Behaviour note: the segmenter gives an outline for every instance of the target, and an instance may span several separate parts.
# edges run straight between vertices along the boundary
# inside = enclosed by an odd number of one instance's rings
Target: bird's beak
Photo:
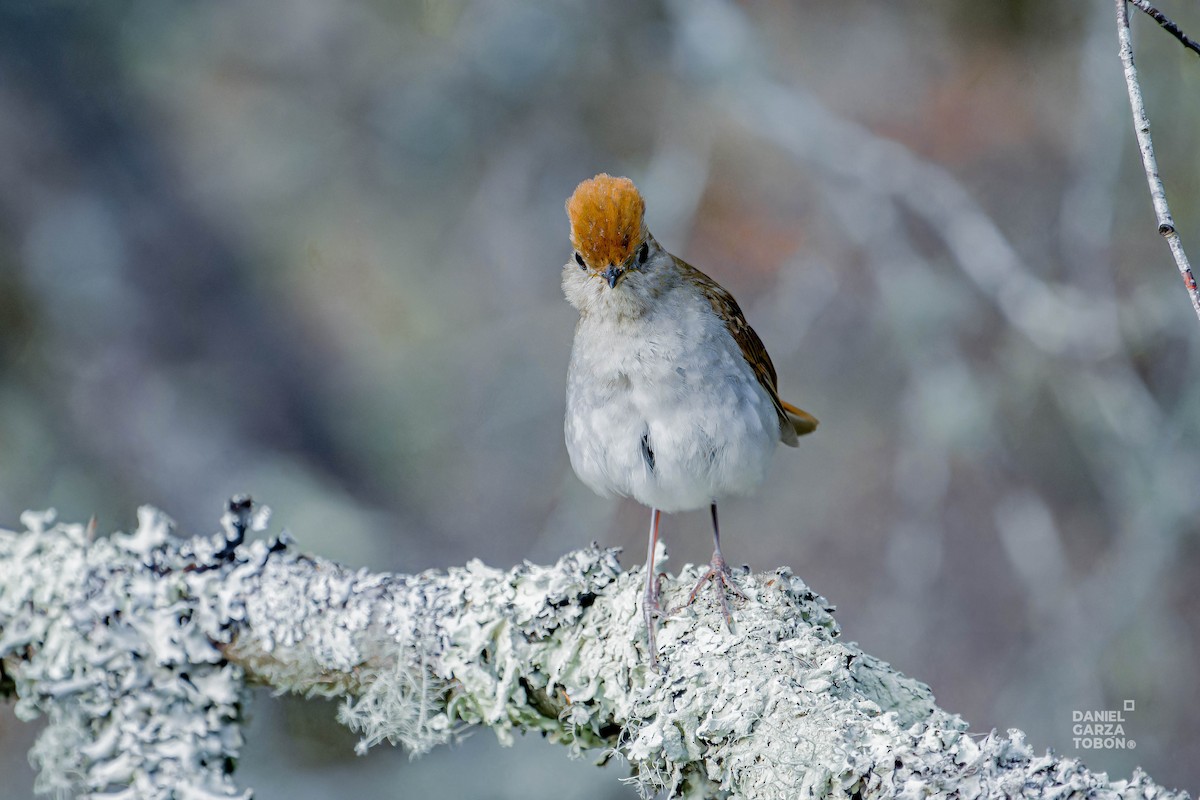
[[[601,273],[608,283],[610,289],[614,287],[623,275],[625,270],[622,268],[615,265],[611,265],[602,273]]]

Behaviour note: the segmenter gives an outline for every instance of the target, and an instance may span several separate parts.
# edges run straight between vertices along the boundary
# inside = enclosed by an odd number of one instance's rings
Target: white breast
[[[747,493],[762,483],[779,437],[779,421],[772,403],[722,322],[702,295],[675,289],[662,296],[652,312],[634,319],[584,313],[577,327],[568,378],[565,429],[568,452],[575,471],[588,486],[599,493],[629,495],[644,504],[668,512],[700,508],[724,496]]]

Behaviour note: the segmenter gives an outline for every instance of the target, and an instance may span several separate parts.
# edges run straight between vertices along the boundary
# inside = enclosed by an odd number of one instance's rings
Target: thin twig
[[[1146,0],[1128,0],[1153,19],[1162,27],[1178,39],[1184,46],[1200,55],[1200,45],[1190,38],[1172,21]]]
[[[1159,233],[1167,240],[1188,292],[1196,314],[1200,319],[1200,292],[1173,221],[1165,195],[1165,190],[1159,174],[1150,134],[1150,126],[1145,109],[1134,63],[1132,43],[1126,0],[1115,0],[1120,54],[1123,65],[1136,135],[1158,223]]]

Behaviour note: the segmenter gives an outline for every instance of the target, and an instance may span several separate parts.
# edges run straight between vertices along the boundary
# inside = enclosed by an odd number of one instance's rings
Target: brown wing
[[[708,276],[677,257],[673,257],[680,271],[689,276],[699,285],[712,306],[714,311],[724,322],[762,386],[776,407],[780,422],[781,441],[790,446],[797,446],[797,436],[810,433],[816,429],[818,422],[816,418],[804,411],[781,400],[777,391],[777,373],[763,343],[755,331],[747,322],[735,299],[727,291]]]

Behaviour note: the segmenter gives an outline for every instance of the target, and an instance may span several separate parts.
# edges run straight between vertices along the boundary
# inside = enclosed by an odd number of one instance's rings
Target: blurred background
[[[54,507],[70,522],[98,516],[100,530],[129,529],[142,502],[162,507],[188,532],[211,532],[229,494],[251,492],[306,549],[354,565],[408,572],[480,559],[497,566],[552,559],[592,540],[624,548],[627,567],[641,562],[647,513],[635,504],[595,498],[572,474],[562,440],[565,372],[575,319],[558,286],[570,253],[563,203],[578,182],[602,170],[639,183],[657,239],[731,289],[774,356],[784,396],[821,417],[821,431],[779,455],[759,496],[722,505],[727,556],[761,571],[788,564],[837,606],[845,637],[925,682],[977,732],[1022,727],[1034,749],[1052,748],[1120,778],[1140,764],[1167,787],[1200,788],[1200,597],[1200,330],[1154,218],[1132,133],[1110,2],[849,0],[845,3],[515,0],[188,3],[175,0],[28,3],[0,3],[0,526],[17,527],[22,509]],[[358,759],[331,706],[257,694],[239,779],[261,797],[631,798],[621,766],[598,770],[533,737],[504,749],[486,732],[416,761],[387,746]],[[1140,13],[1132,26],[1165,186],[1186,246],[1200,257],[1200,62]],[[38,726],[20,723],[0,709],[0,797],[29,797],[34,779],[24,755]],[[1131,750],[1080,750],[1073,744],[1072,711],[1124,708]],[[668,569],[709,558],[708,522],[701,512],[667,519]],[[1162,9],[1196,37],[1200,7],[1172,1]]]

